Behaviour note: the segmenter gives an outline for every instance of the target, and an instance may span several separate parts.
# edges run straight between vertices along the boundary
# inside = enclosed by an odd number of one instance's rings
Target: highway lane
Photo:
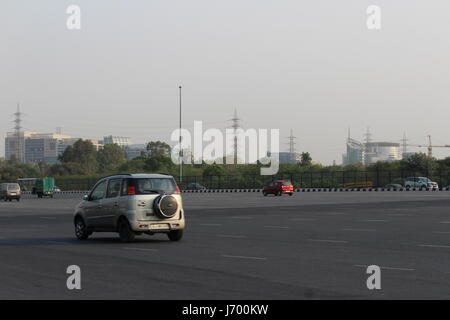
[[[450,298],[450,236],[449,193],[391,193],[377,194],[361,193],[297,194],[293,197],[263,197],[259,194],[192,194],[184,196],[188,225],[183,240],[178,243],[169,242],[164,235],[138,237],[138,242],[122,244],[114,233],[98,233],[85,242],[74,239],[70,216],[77,199],[25,199],[19,203],[0,203],[0,299],[34,299],[38,298],[79,299],[91,298],[158,299],[355,299]],[[70,291],[66,289],[66,267],[72,264],[80,265],[82,272],[82,291]],[[377,264],[382,268],[382,290],[372,291],[366,288],[366,265]]]

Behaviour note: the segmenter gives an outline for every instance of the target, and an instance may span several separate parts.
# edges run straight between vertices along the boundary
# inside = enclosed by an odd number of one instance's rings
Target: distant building
[[[385,162],[401,160],[400,145],[399,143],[387,142],[375,142],[367,141],[366,143],[362,143],[349,137],[348,136],[346,146],[346,154],[343,155],[343,164],[346,165],[359,163],[369,165],[381,161]]]
[[[280,152],[278,153],[273,153],[273,155],[276,157],[278,154],[279,162],[280,163],[288,163],[295,164],[300,162],[301,160],[301,154],[296,152]],[[268,152],[267,155],[269,158],[272,154],[272,153]]]
[[[57,150],[58,156],[62,155],[67,148],[67,147],[72,146],[75,142],[79,140],[81,138],[66,138],[59,140],[57,146]]]
[[[138,157],[147,155],[146,145],[144,144],[131,144],[133,145],[125,146],[123,150],[125,151],[127,160],[131,160]]]
[[[57,162],[60,155],[65,151],[68,146],[71,146],[81,138],[73,138],[67,135],[48,133],[24,132],[20,135],[19,146],[17,136],[15,133],[7,133],[5,140],[5,159],[10,160],[14,158],[20,160],[20,162],[44,162],[53,164]],[[92,142],[98,151],[99,145],[98,140],[92,139],[85,139]]]
[[[126,147],[130,146],[132,143],[130,138],[129,137],[115,136],[109,135],[111,136],[105,136],[102,143],[103,145],[112,144],[116,144],[123,148]]]
[[[8,132],[5,138],[5,159],[8,160],[12,160],[13,158],[21,162],[25,162],[25,138],[27,134],[28,133],[25,133],[21,132],[19,137],[15,134],[17,133],[9,132]]]
[[[361,163],[361,165],[364,161],[364,151],[365,147],[364,144],[363,144],[356,140],[350,138],[350,137],[347,139],[346,148],[346,153],[343,157],[343,164],[346,165]]]
[[[365,164],[370,164],[375,163],[379,161],[385,161],[387,162],[401,160],[400,151],[400,143],[384,142],[370,142],[365,144],[366,149],[365,160]]]

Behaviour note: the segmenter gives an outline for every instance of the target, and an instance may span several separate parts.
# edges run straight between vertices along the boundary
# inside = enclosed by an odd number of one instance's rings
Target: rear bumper
[[[280,192],[281,191],[281,193],[285,194],[289,194],[294,193],[294,190],[264,190],[262,192],[267,194],[272,193],[276,194]]]
[[[149,232],[156,233],[167,232],[173,230],[180,230],[185,228],[185,224],[184,211],[181,211],[181,219],[172,219],[150,220],[145,220],[129,219],[130,224],[132,231],[143,232]],[[135,217],[135,215],[132,216]]]
[[[132,224],[131,227],[133,231],[142,232],[163,233],[168,232],[172,230],[180,230],[185,228],[185,223],[184,218],[180,220],[163,221],[137,221]]]
[[[20,199],[21,197],[21,195],[5,195],[4,198],[9,199]]]

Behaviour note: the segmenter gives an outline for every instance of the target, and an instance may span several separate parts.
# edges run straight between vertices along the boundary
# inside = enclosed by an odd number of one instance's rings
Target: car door
[[[114,227],[114,222],[116,217],[119,213],[119,199],[121,191],[122,179],[112,179],[109,180],[107,189],[106,196],[103,200],[103,208],[99,223],[101,227],[106,229]]]
[[[89,196],[87,201],[83,204],[85,212],[86,220],[87,225],[92,227],[96,227],[100,226],[101,217],[103,212],[103,200],[105,196],[106,192],[107,184],[107,180],[103,180],[96,185]]]

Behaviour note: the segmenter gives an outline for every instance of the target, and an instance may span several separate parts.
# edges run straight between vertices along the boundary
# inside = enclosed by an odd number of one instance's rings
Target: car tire
[[[289,196],[292,196],[293,194],[294,193],[289,193]]]
[[[92,232],[89,232],[83,218],[79,217],[75,220],[75,234],[78,240],[86,240]]]
[[[263,196],[267,197],[265,196],[267,196],[267,192],[263,191]]]
[[[277,196],[282,196],[282,192],[280,191],[278,191]]]
[[[133,242],[135,239],[135,235],[136,235],[133,230],[131,230],[129,223],[124,219],[122,219],[119,223],[118,229],[119,233],[120,240],[123,242]]]
[[[181,239],[183,235],[183,230],[173,230],[167,233],[167,234],[170,241],[177,241],[181,240]]]

